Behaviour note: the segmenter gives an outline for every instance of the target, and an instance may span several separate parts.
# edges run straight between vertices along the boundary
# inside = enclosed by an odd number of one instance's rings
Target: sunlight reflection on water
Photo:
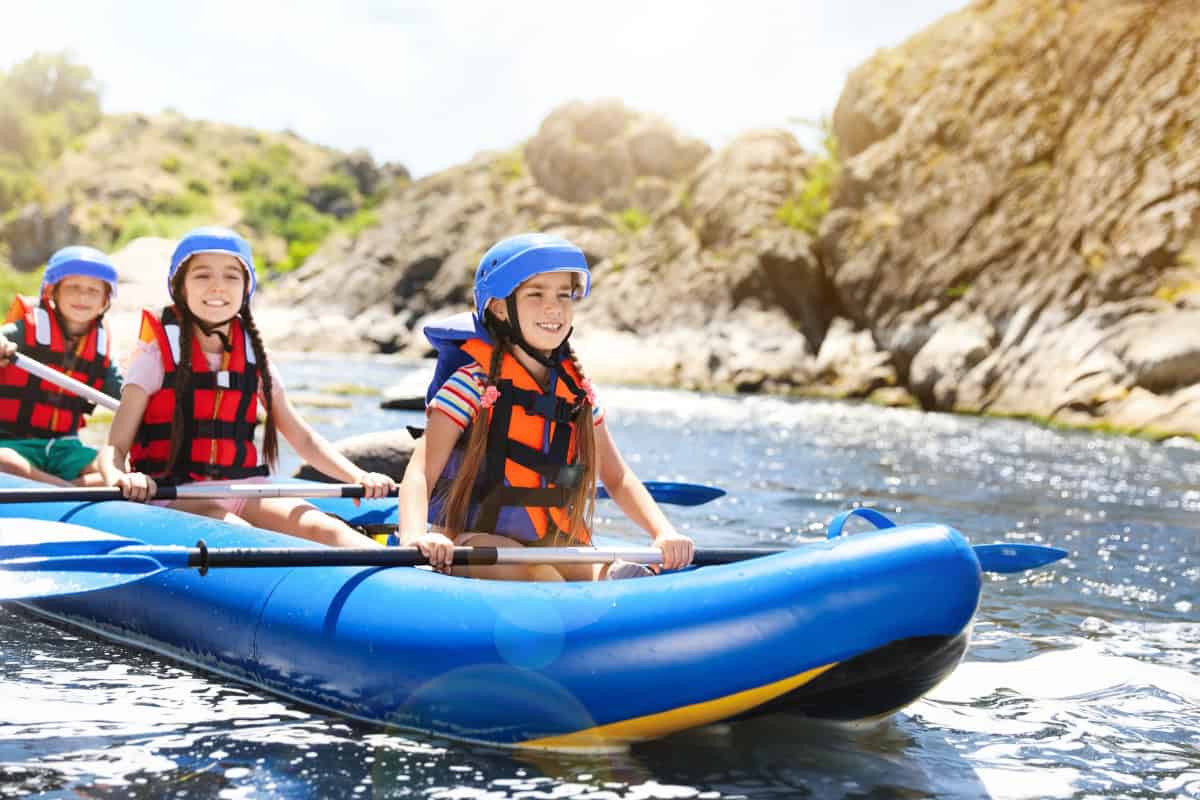
[[[1200,625],[1193,617],[1200,595],[1200,546],[1194,524],[1200,505],[1200,458],[1193,446],[1058,432],[1010,420],[988,420],[845,403],[705,395],[612,387],[599,395],[621,447],[642,479],[706,482],[729,489],[729,496],[704,507],[668,510],[676,524],[707,545],[795,544],[820,537],[831,515],[855,503],[872,504],[903,522],[945,520],[976,542],[1010,539],[1066,546],[1071,558],[1033,574],[988,577],[968,659],[931,695],[885,723],[848,729],[777,717],[691,731],[621,753],[595,756],[524,755],[350,724],[177,666],[157,656],[90,639],[8,611],[0,611],[0,709],[0,794],[106,797],[358,797],[503,798],[968,797],[1023,798],[1089,796],[1200,797]],[[311,392],[336,382],[388,387],[424,367],[384,359],[280,358],[288,389]],[[304,410],[331,439],[421,421],[420,413],[381,411],[376,397],[350,395],[352,411]],[[598,510],[606,534],[635,542],[645,536],[609,506]],[[285,472],[297,463],[285,450]]]

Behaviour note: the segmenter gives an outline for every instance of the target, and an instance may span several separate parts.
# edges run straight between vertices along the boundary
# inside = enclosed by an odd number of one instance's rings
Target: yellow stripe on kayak
[[[521,742],[517,747],[562,750],[604,747],[656,738],[686,729],[709,724],[739,714],[776,698],[810,681],[838,664],[834,662],[776,682],[704,702],[560,735]]]

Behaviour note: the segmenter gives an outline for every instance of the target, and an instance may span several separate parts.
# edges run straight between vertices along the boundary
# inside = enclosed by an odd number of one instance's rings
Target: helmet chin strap
[[[192,308],[187,308],[187,314],[201,331],[203,331],[205,336],[214,336],[221,340],[221,345],[228,354],[233,350],[233,345],[229,343],[229,336],[226,331],[218,330],[235,320],[241,312],[241,308],[230,318],[219,323],[207,323],[192,313]],[[245,301],[242,301],[242,309],[246,306]]]

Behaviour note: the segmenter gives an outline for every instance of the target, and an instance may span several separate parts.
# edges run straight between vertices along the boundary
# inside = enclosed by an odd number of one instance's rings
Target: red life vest
[[[28,373],[12,363],[0,370],[0,434],[9,438],[50,438],[74,434],[85,424],[83,416],[95,409],[94,404]],[[97,320],[69,354],[66,349],[66,341],[57,315],[35,301],[18,296],[10,307],[6,321],[24,320],[24,340],[17,343],[20,352],[96,389],[102,389],[111,363],[109,357],[109,338],[102,322]]]
[[[259,464],[254,434],[257,425],[259,373],[249,336],[236,318],[232,321],[228,336],[230,347],[220,371],[211,370],[197,337],[192,339],[190,392],[177,399],[175,389],[181,329],[174,306],[163,310],[161,320],[143,309],[141,340],[157,342],[164,370],[163,387],[149,397],[137,438],[129,453],[134,469],[170,483],[215,479],[235,479],[269,474],[268,466]],[[177,402],[184,404],[182,440],[176,463],[168,475],[167,470],[172,450],[171,429]]]
[[[560,532],[583,545],[590,542],[589,530],[570,531],[569,505],[577,482],[582,479],[582,466],[576,463],[577,439],[573,417],[585,394],[579,387],[582,378],[566,358],[551,373],[551,391],[544,390],[511,353],[504,353],[497,381],[499,397],[488,411],[490,418],[486,457],[478,476],[465,530],[496,533],[525,541],[537,541]],[[461,350],[479,364],[490,364],[494,345],[474,337],[461,343]],[[443,481],[452,480],[460,459],[454,458],[443,472]]]

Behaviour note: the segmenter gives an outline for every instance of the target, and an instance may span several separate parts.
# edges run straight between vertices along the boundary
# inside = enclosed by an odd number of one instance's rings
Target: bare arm
[[[120,487],[125,497],[134,500],[144,501],[152,498],[157,488],[152,478],[141,473],[127,473],[126,468],[129,451],[136,436],[148,402],[148,395],[142,387],[136,384],[127,384],[123,387],[120,404],[114,415],[106,443],[98,455],[97,466],[105,485]]]
[[[379,473],[369,473],[358,467],[334,448],[332,444],[302,419],[288,398],[285,390],[277,386],[272,392],[273,408],[273,421],[278,431],[291,445],[298,455],[320,472],[347,482],[363,484],[366,497],[384,497],[395,484],[393,479]]]
[[[691,539],[678,533],[641,482],[622,457],[606,423],[602,421],[595,430],[598,477],[607,489],[611,497],[628,517],[651,536],[655,544],[663,553],[663,566],[667,569],[678,569],[690,563],[694,549]]]
[[[426,531],[430,496],[462,432],[446,415],[435,411],[429,415],[425,432],[417,442],[399,489],[399,532],[402,544],[417,546],[435,567],[443,571],[449,568],[453,544],[445,535]]]

